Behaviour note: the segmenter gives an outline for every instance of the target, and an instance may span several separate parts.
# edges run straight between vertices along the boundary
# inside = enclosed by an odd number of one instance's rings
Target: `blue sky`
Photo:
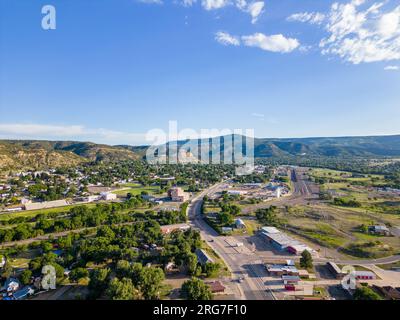
[[[48,0],[44,1],[0,0],[0,138],[22,138],[62,140],[87,140],[112,144],[145,144],[143,133],[154,128],[167,129],[169,120],[177,120],[179,128],[205,129],[210,128],[254,128],[257,137],[289,137],[400,134],[400,7],[398,1],[345,0],[341,1],[289,0],[246,1],[240,0],[163,0]],[[52,4],[56,10],[56,30],[42,30],[42,6]]]

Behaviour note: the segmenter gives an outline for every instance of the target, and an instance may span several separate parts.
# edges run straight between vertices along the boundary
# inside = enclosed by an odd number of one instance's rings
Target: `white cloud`
[[[181,3],[182,5],[186,7],[190,7],[194,5],[197,1],[198,0],[182,0]]]
[[[292,51],[299,47],[300,43],[297,39],[287,38],[281,34],[273,35],[268,36],[261,33],[254,33],[256,34],[241,37],[242,41],[243,41],[244,45],[252,47],[257,47],[267,51],[276,52],[287,53]]]
[[[209,10],[219,9],[231,4],[231,1],[229,0],[202,0],[202,5],[204,9]]]
[[[336,55],[345,60],[354,64],[382,61],[400,60],[400,6],[388,12],[382,12],[385,3],[375,3],[365,8],[366,0],[354,0],[345,4],[334,3],[331,8],[325,29],[329,34],[329,36],[321,40],[320,45],[323,54]]]
[[[400,69],[399,66],[394,66],[388,65],[390,66],[386,66],[384,69],[384,70],[389,71],[396,71]]]
[[[263,1],[257,1],[259,2],[254,2],[250,4],[249,5],[247,9],[247,10],[250,14],[252,18],[252,23],[255,24],[259,17],[263,12],[264,6],[265,5]]]
[[[240,10],[249,14],[252,18],[251,22],[254,24],[256,23],[259,17],[264,11],[265,4],[264,1],[256,1],[249,3],[248,4],[246,0],[236,0],[236,7]]]
[[[275,52],[288,53],[294,50],[300,46],[299,40],[291,38],[287,38],[281,34],[273,35],[265,35],[261,33],[256,33],[251,35],[247,35],[239,37],[231,35],[226,32],[220,31],[215,34],[215,40],[224,45],[229,45],[238,46],[242,44],[249,47],[257,47],[267,51]]]
[[[381,34],[386,37],[391,37],[391,36],[396,34],[396,32],[399,32],[400,20],[400,7],[397,8],[397,9],[392,12],[385,14],[380,18],[378,27]]]
[[[322,24],[326,17],[325,14],[317,12],[313,12],[309,13],[308,12],[304,12],[302,13],[297,13],[293,14],[287,18],[288,21],[293,22],[303,22],[303,23],[307,22],[311,24],[315,24],[319,25]]]
[[[240,45],[240,41],[238,38],[238,37],[230,35],[231,34],[224,32],[220,31],[216,33],[215,38],[218,42],[224,45],[231,45],[238,46]]]

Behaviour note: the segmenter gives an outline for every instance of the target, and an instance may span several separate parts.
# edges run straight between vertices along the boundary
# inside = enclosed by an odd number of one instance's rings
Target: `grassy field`
[[[160,188],[157,186],[147,186],[147,187],[135,184],[131,184],[129,185],[124,185],[120,187],[122,188],[126,188],[126,189],[113,192],[114,193],[120,196],[126,196],[129,192],[133,195],[139,195],[143,192],[147,192],[150,194],[155,195],[160,193]]]
[[[80,206],[84,206],[93,207],[97,205],[93,203],[89,203],[87,204],[78,204],[61,207],[46,209],[39,210],[23,211],[11,213],[8,213],[0,214],[0,221],[3,220],[8,220],[12,218],[25,217],[33,217],[39,214],[44,214],[44,215],[52,213],[58,213],[67,212],[72,208]]]

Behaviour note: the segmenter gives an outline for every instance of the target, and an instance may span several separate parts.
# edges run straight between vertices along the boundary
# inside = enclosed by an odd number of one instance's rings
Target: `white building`
[[[245,229],[246,227],[246,226],[243,220],[241,219],[236,219],[235,222],[236,228],[241,229]]]
[[[117,195],[112,193],[106,192],[104,192],[100,194],[102,199],[108,201],[116,200],[117,199]]]
[[[25,206],[25,210],[36,210],[53,208],[58,207],[67,206],[68,204],[69,203],[65,200],[56,200],[54,201],[42,202],[30,203],[26,203]]]
[[[24,204],[31,203],[33,202],[31,200],[26,198],[22,198],[21,200],[21,204],[26,205]]]
[[[91,202],[98,201],[102,198],[100,196],[96,195],[91,195],[87,197],[86,196],[85,201],[90,203]]]

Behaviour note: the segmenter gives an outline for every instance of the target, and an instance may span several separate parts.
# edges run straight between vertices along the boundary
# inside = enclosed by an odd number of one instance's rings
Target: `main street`
[[[235,247],[235,243],[231,242],[229,237],[220,237],[217,232],[213,229],[203,220],[201,210],[204,196],[212,194],[218,190],[222,184],[218,184],[203,192],[194,199],[188,209],[190,220],[192,227],[199,230],[202,238],[214,250],[227,266],[232,275],[232,281],[236,281],[241,294],[237,299],[256,300],[274,300],[275,298],[272,292],[271,293],[265,285],[266,270],[263,267],[262,262],[255,254],[243,248],[239,248]],[[241,283],[238,279],[242,279]]]

